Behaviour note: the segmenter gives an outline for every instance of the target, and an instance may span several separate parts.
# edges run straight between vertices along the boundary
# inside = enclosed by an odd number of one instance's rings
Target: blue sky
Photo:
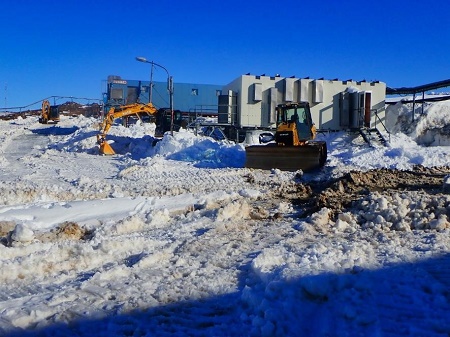
[[[176,82],[212,84],[226,84],[244,73],[318,78],[368,80],[380,80],[392,87],[415,86],[450,78],[449,48],[450,22],[448,18],[450,3],[446,0],[429,2],[413,0],[378,1],[330,0],[317,1],[289,0],[272,1],[236,0],[159,1],[77,0],[4,0],[0,5],[0,107],[24,106],[50,96],[65,96],[101,98],[102,86],[108,75],[118,75],[125,79],[149,79],[150,65],[135,61],[135,56],[143,56],[166,67]],[[166,72],[155,67],[154,81],[166,81]]]

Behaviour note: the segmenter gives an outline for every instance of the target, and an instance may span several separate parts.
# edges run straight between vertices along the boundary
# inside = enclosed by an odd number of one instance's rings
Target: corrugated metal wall
[[[213,112],[217,113],[218,97],[222,92],[223,85],[196,84],[190,83],[174,83],[174,87],[173,102],[175,110],[180,110],[184,112]],[[108,78],[106,100],[115,100],[120,104],[130,104],[138,101],[144,103],[148,103],[150,94],[149,85],[150,81],[128,80],[121,79],[116,76],[113,78]],[[158,108],[165,108],[170,106],[169,95],[166,82],[153,82],[152,97],[152,103]]]

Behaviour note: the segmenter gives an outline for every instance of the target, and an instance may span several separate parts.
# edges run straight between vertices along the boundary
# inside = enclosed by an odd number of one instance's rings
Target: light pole
[[[140,62],[146,63],[150,63],[151,65],[151,70],[149,94],[149,103],[151,103],[152,97],[152,93],[153,71],[153,66],[157,66],[165,70],[167,74],[167,82],[169,94],[170,107],[171,115],[171,124],[170,129],[172,137],[173,135],[173,124],[174,120],[173,99],[173,79],[170,75],[167,69],[161,65],[156,63],[152,61],[148,61],[145,57],[136,57],[136,60]]]

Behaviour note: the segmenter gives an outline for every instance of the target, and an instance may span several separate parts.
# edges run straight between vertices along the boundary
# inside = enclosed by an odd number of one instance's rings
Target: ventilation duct
[[[313,81],[313,102],[316,103],[322,103],[324,100],[324,91],[323,80],[317,80]]]
[[[284,81],[284,101],[286,102],[290,102],[294,101],[294,89],[295,81],[297,81],[293,78],[285,78]]]

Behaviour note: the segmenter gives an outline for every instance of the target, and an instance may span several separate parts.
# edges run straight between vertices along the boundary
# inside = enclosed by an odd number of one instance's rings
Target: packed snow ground
[[[58,125],[40,125],[35,117],[0,122],[0,235],[3,239],[0,249],[0,336],[171,336],[175,335],[234,336],[450,336],[450,211],[449,178],[443,179],[443,193],[429,194],[420,190],[385,194],[381,191],[370,194],[332,221],[326,207],[306,218],[299,217],[296,205],[275,197],[272,189],[299,181],[298,172],[264,171],[246,169],[244,146],[197,136],[187,131],[167,135],[152,148],[154,125],[114,126],[107,137],[118,155],[100,156],[96,145],[97,121],[89,118],[64,116]],[[448,167],[450,150],[450,103],[441,102],[427,106],[425,115],[416,117],[413,125],[408,109],[400,104],[388,108],[388,125],[391,132],[389,147],[368,147],[358,135],[342,133],[320,134],[328,143],[329,153],[326,166],[318,172],[303,174],[302,182],[336,178],[352,170],[366,171],[377,168],[408,170],[415,165]]]

